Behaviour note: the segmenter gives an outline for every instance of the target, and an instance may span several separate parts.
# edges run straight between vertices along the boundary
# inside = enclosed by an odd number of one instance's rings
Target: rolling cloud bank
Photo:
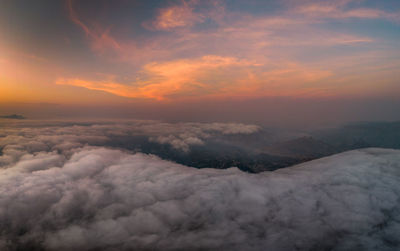
[[[98,124],[78,125],[46,122],[47,126],[37,123],[20,122],[17,126],[0,128],[0,250],[266,250],[367,250],[398,250],[400,243],[400,151],[374,148],[351,151],[275,171],[250,174],[235,168],[220,170],[207,168],[197,169],[161,159],[155,155],[140,153],[140,149],[120,147],[120,143],[113,145],[113,141],[127,135],[138,141],[146,133],[146,137],[160,145],[167,145],[184,153],[214,137],[228,137],[257,134],[263,129],[256,126],[239,124],[204,124],[188,123],[175,125],[142,121],[136,121],[135,126]]]
[[[0,162],[6,163],[15,159],[21,154],[17,151],[22,147],[30,152],[47,151],[57,150],[67,154],[69,149],[86,145],[99,146],[105,146],[137,152],[153,154],[178,163],[201,168],[205,167],[222,168],[228,168],[232,166],[236,166],[245,171],[257,172],[284,167],[300,161],[288,157],[272,156],[265,154],[258,156],[259,151],[254,149],[261,144],[275,141],[277,137],[273,133],[265,132],[260,126],[235,123],[167,123],[156,121],[135,120],[137,121],[111,122],[79,122],[81,123],[55,121],[51,122],[25,121],[18,121],[11,125],[6,124],[2,129],[3,137],[0,141],[0,150],[3,146],[4,156],[0,158]]]

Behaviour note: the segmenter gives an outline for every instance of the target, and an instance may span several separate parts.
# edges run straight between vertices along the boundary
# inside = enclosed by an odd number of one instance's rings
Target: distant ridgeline
[[[11,114],[13,115],[6,115],[0,116],[0,118],[9,119],[26,119],[24,116],[16,114]]]

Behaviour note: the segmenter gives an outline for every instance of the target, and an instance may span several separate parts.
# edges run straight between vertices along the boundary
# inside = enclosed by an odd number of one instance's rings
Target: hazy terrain
[[[306,131],[300,131],[268,128],[257,125],[234,123],[169,123],[158,121],[139,120],[123,121],[88,121],[84,122],[27,120],[21,121],[3,120],[0,143],[0,150],[5,147],[10,140],[17,140],[16,144],[30,144],[31,149],[37,151],[62,150],[65,145],[82,146],[88,145],[103,146],[156,155],[164,159],[173,161],[181,164],[198,168],[214,168],[223,169],[235,166],[244,171],[254,173],[274,170],[318,158],[349,150],[370,147],[376,147],[400,149],[400,122],[376,122],[352,124],[335,128]]]

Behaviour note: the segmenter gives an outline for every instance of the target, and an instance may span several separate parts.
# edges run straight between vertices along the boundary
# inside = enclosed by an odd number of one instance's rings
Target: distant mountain
[[[276,130],[264,129],[252,134],[225,135],[213,134],[202,138],[202,144],[189,144],[189,150],[185,151],[170,144],[160,143],[150,139],[150,135],[144,133],[135,134],[135,127],[123,127],[130,133],[116,134],[112,133],[106,135],[107,141],[101,141],[87,142],[91,145],[109,147],[156,155],[164,159],[188,166],[199,168],[207,168],[224,169],[232,167],[236,167],[243,171],[254,173],[266,171],[271,171],[307,161],[354,149],[373,147],[400,149],[400,122],[377,122],[373,123],[364,123],[352,124],[340,127],[309,132],[289,132]],[[79,129],[91,136],[99,136],[104,137],[104,132],[113,132],[113,128],[93,127],[91,123],[81,123]],[[25,119],[20,115],[15,114],[0,117],[10,119]],[[69,136],[69,127],[76,124],[62,123],[59,128],[66,128]],[[81,138],[82,142],[85,142],[85,138]],[[0,145],[0,156],[2,149]]]
[[[0,116],[0,118],[9,119],[26,119],[24,116],[16,114],[11,114],[13,115],[6,115]]]
[[[191,146],[188,152],[173,148],[171,145],[149,141],[147,135],[137,136],[113,136],[107,144],[108,146],[157,155],[161,158],[179,163],[190,167],[225,169],[234,166],[243,171],[254,173],[266,171],[271,171],[307,161],[354,149],[371,147],[395,148],[400,149],[400,121],[391,123],[366,123],[349,125],[333,129],[310,132],[305,136],[293,135],[274,137],[273,132],[265,130],[249,135],[225,135],[204,139],[204,144]]]
[[[375,122],[371,123],[362,123],[352,124],[328,130],[315,131],[310,133],[311,136],[302,136],[287,140],[279,140],[271,144],[272,138],[265,132],[259,133],[250,137],[243,135],[227,138],[223,141],[215,142],[207,141],[205,145],[193,147],[189,153],[185,153],[177,152],[172,149],[163,148],[155,152],[153,146],[150,152],[162,157],[185,165],[194,166],[199,168],[208,167],[221,169],[235,166],[244,171],[255,173],[274,170],[311,160],[355,149],[374,147],[400,149],[400,122]],[[243,147],[246,145],[251,147]]]
[[[400,149],[400,122],[366,122],[364,123],[356,123],[333,129],[327,130],[323,130],[313,133],[313,136],[318,139],[327,143],[332,146],[340,152],[355,149],[370,147],[376,147],[387,148]]]
[[[192,146],[190,152],[185,152],[175,149],[169,145],[159,144],[149,141],[147,137],[140,136],[138,137],[115,137],[106,145],[113,147],[142,152],[148,154],[154,154],[164,159],[176,162],[185,165],[198,168],[209,168],[224,169],[237,166],[240,170],[252,173],[256,173],[264,171],[271,171],[293,165],[305,161],[302,159],[256,152],[245,147],[241,147],[236,145],[229,145],[228,142],[211,142],[207,141],[205,145]]]
[[[264,151],[269,154],[307,160],[313,159],[337,153],[335,152],[339,151],[332,146],[320,140],[315,139],[310,136],[306,136],[298,138],[291,140],[277,143],[270,146],[266,147]]]

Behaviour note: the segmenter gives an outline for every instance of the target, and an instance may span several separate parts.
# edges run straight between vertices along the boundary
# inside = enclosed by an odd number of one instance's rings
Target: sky
[[[323,120],[328,123],[333,111],[337,120],[364,119],[400,119],[396,112],[400,97],[400,2],[396,0],[377,1],[357,0],[342,0],[332,1],[310,0],[299,1],[291,0],[272,1],[252,0],[245,1],[229,0],[132,1],[122,0],[116,1],[42,0],[38,1],[0,0],[0,112],[26,112],[36,109],[36,114],[78,114],[82,109],[90,113],[102,113],[96,110],[100,106],[105,115],[138,116],[150,115],[179,120],[207,119],[246,120],[250,112],[252,122],[268,115],[271,121],[292,121],[294,116],[300,120],[310,112],[312,121]]]

